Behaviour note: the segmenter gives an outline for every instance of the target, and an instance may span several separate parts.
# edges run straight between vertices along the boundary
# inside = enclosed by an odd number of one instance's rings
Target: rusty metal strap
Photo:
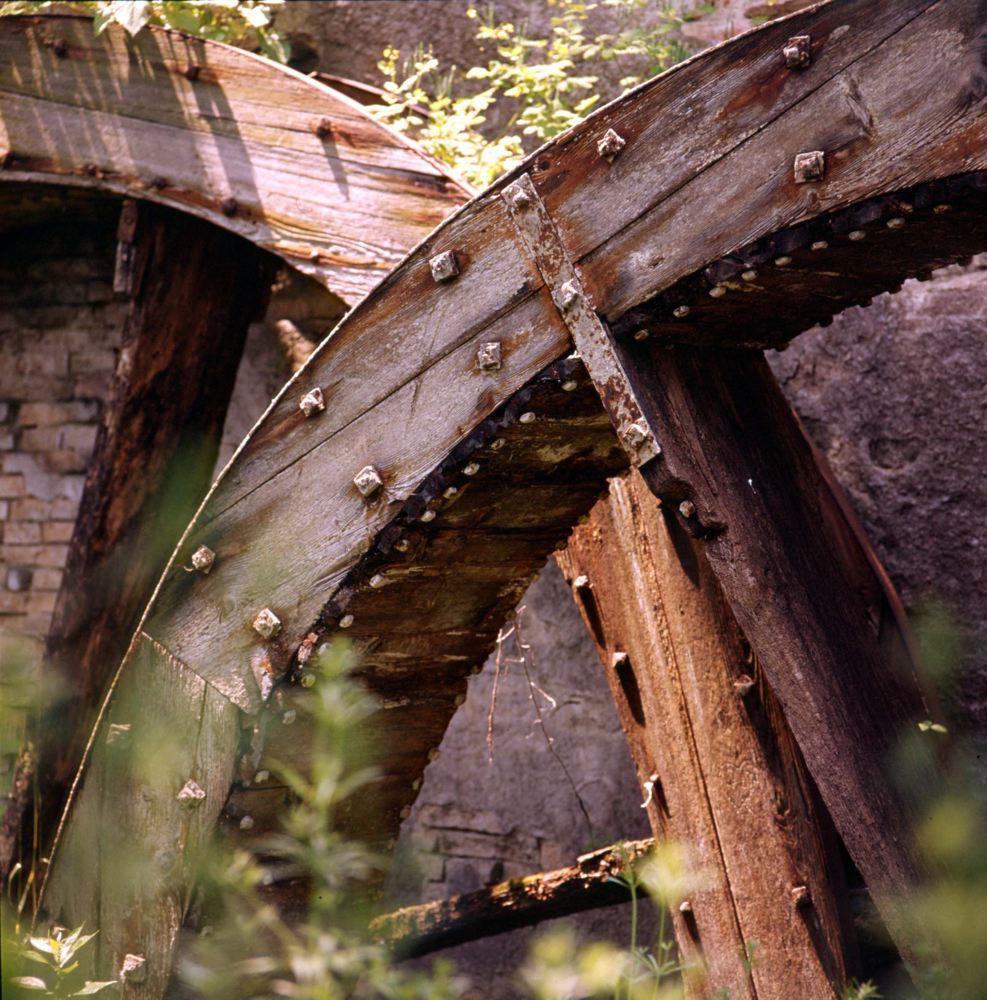
[[[640,467],[660,454],[661,448],[643,414],[609,332],[587,296],[574,263],[568,256],[557,229],[528,174],[524,174],[504,189],[501,195],[525,249],[537,265],[613,424],[619,440],[635,466]]]

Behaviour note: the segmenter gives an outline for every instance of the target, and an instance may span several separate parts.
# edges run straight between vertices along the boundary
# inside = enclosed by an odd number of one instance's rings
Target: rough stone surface
[[[982,334],[987,320],[987,272],[982,265],[966,270],[952,267],[927,283],[908,282],[899,294],[879,296],[868,308],[849,309],[828,328],[812,330],[796,340],[786,352],[773,356],[772,365],[815,442],[827,455],[911,613],[937,602],[946,606],[961,639],[962,653],[942,694],[956,724],[987,742],[987,607],[985,584],[987,485],[982,471],[987,467],[987,341]]]

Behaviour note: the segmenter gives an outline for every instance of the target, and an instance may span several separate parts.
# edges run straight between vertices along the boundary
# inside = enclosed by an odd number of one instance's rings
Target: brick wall
[[[112,298],[115,209],[109,203],[94,219],[45,225],[9,234],[0,248],[0,629],[43,639],[57,594],[102,405],[110,388],[125,306]]]

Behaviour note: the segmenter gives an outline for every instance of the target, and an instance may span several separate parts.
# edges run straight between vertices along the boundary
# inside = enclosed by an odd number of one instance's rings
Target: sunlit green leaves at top
[[[289,44],[272,26],[272,9],[285,0],[72,0],[56,4],[43,0],[43,2],[0,2],[0,15],[40,12],[53,7],[59,10],[72,9],[92,15],[95,33],[101,33],[112,24],[117,24],[134,36],[149,24],[180,30],[197,37],[259,51],[272,60],[286,63],[290,55]]]
[[[548,38],[531,37],[523,25],[497,20],[495,4],[483,14],[471,6],[465,15],[476,22],[476,38],[488,61],[464,70],[456,66],[442,67],[431,51],[420,49],[408,57],[392,46],[386,48],[379,66],[384,77],[385,101],[369,110],[396,129],[413,135],[429,153],[459,172],[468,181],[482,187],[521,160],[533,147],[578,123],[601,101],[601,68],[606,62],[628,71],[620,80],[620,87],[631,87],[679,61],[688,54],[673,32],[682,22],[669,4],[657,4],[644,0],[603,0],[599,4],[571,0],[550,0],[551,17]],[[589,19],[594,11],[605,9],[613,31],[590,35]]]

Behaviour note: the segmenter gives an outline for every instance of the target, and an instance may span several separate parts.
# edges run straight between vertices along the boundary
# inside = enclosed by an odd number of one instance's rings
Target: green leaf
[[[26,976],[28,977],[15,977],[11,979],[11,982],[25,989],[48,992],[48,987],[44,980],[37,977]]]
[[[50,968],[51,964],[50,960],[43,955],[29,949],[24,949],[18,953],[20,957],[32,961],[42,964]]]
[[[290,57],[290,46],[287,41],[275,32],[260,30],[258,34],[258,39],[262,53],[268,58],[279,63],[286,63]]]
[[[256,28],[261,28],[270,23],[270,18],[267,12],[261,7],[247,7],[241,6],[238,11],[247,23]]]
[[[39,951],[51,955],[55,955],[55,946],[48,938],[42,937],[29,937],[29,941],[32,946]]]
[[[196,9],[167,7],[162,12],[162,18],[169,27],[194,35],[199,33],[202,27],[202,20],[200,12]]]
[[[75,933],[65,940],[64,946],[67,951],[69,956],[73,955],[96,936],[96,932],[86,935],[80,935],[83,927],[79,927]]]

